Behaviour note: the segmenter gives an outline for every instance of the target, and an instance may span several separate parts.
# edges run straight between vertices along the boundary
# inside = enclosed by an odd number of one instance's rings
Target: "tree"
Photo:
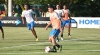
[[[63,5],[64,4],[68,5],[71,12],[72,16],[94,16],[92,17],[98,16],[99,18],[100,14],[100,5],[99,7],[100,3],[100,0],[13,0],[13,4],[22,4],[20,5],[27,4],[37,4],[41,5],[41,7],[46,13],[47,9],[47,5],[50,4],[54,5],[55,6],[57,4]],[[0,3],[4,3],[8,1],[6,0],[0,0]],[[95,16],[94,14],[95,12]]]

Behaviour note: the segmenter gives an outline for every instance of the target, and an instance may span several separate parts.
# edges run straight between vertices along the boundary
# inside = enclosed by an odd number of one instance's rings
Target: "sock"
[[[36,36],[35,36],[36,38],[38,37]]]
[[[57,39],[58,40],[59,40],[58,36]]]
[[[60,36],[63,37],[63,34]]]
[[[59,48],[61,46],[57,44],[56,46]]]
[[[55,52],[56,50],[56,46],[54,44],[53,48]]]
[[[71,33],[68,33],[68,37],[70,34]]]

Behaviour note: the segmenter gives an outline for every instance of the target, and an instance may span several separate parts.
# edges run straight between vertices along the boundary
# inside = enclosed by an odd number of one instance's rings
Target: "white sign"
[[[75,19],[77,23],[77,28],[100,28],[100,17],[72,17],[72,19]]]

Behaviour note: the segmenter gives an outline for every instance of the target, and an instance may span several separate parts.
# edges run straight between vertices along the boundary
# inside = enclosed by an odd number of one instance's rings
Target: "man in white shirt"
[[[25,4],[24,7],[25,9],[22,13],[22,19],[23,25],[25,23],[24,18],[26,18],[26,22],[29,30],[31,30],[36,39],[37,42],[38,40],[37,35],[35,30],[34,29],[35,24],[34,21],[33,16],[34,14],[34,18],[35,18],[37,22],[37,19],[35,13],[31,10],[29,10],[29,8],[27,4]]]
[[[58,3],[56,6],[56,10],[53,11],[56,12],[58,16],[60,19],[61,20],[63,12],[60,8],[60,5]]]
[[[56,12],[60,20],[62,20],[62,16],[63,12],[60,8],[60,5],[58,3],[56,6],[56,10],[53,11]],[[57,36],[56,40],[57,39],[56,41],[59,42],[59,38]],[[62,40],[63,40],[62,36],[61,39]]]

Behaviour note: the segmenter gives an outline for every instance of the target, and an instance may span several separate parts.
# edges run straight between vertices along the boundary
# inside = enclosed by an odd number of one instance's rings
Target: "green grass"
[[[0,39],[0,55],[99,55],[100,53],[100,29],[81,29],[73,28],[71,29],[71,33],[72,37],[70,39],[67,35],[67,29],[65,29],[64,34],[64,41],[59,40],[61,41],[57,43],[61,44],[63,47],[63,48],[62,52],[52,53],[45,53],[44,50],[46,46],[48,46],[52,47],[52,45],[48,40],[49,33],[51,29],[50,27],[46,32],[45,28],[38,28],[36,27],[35,29],[38,35],[39,41],[37,42],[36,43],[35,38],[32,34],[31,31],[28,30],[27,27],[4,27],[5,34],[5,38],[3,41],[1,37]],[[60,39],[60,36],[59,37]]]

